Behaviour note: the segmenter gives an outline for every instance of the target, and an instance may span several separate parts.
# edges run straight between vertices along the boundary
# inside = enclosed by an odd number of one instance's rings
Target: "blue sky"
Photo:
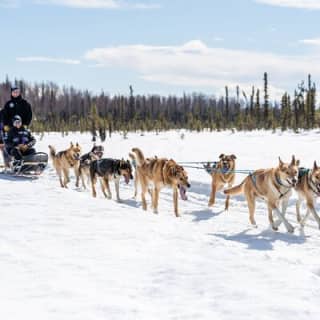
[[[263,71],[268,71],[272,97],[278,97],[284,90],[293,91],[297,83],[311,73],[316,83],[320,83],[320,0],[131,0],[0,0],[0,80],[7,75],[11,78],[23,78],[31,82],[45,80],[98,92],[102,89],[112,94],[127,93],[129,84],[133,85],[136,93],[180,94],[187,92],[221,93],[227,84],[232,90],[238,83],[246,92],[251,85],[262,86]]]

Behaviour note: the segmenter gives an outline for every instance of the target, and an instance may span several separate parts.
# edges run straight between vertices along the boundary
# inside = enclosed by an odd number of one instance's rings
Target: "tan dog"
[[[208,206],[212,206],[215,204],[215,200],[216,192],[222,190],[225,185],[228,185],[228,188],[231,188],[234,183],[235,179],[235,161],[236,157],[234,154],[228,155],[221,154],[219,157],[219,161],[216,166],[213,170],[211,174],[212,177],[211,192],[209,201]],[[225,210],[228,210],[229,206],[229,200],[231,196],[227,195],[225,205]]]
[[[157,158],[145,159],[141,150],[137,148],[133,148],[132,151],[135,155],[136,160],[138,181],[141,186],[141,193],[143,209],[147,211],[147,205],[145,195],[149,191],[149,186],[152,182],[153,188],[151,192],[153,212],[158,214],[158,203],[160,190],[165,186],[173,188],[174,213],[179,218],[178,205],[178,191],[180,191],[181,198],[185,200],[187,199],[186,194],[186,188],[190,187],[187,174],[183,167],[179,165],[173,160]]]
[[[298,194],[298,200],[296,204],[296,209],[297,219],[300,224],[303,228],[311,212],[318,225],[320,230],[320,219],[316,211],[315,206],[316,198],[320,196],[320,167],[318,167],[315,160],[314,165],[312,170],[307,170],[301,171],[298,182],[295,188]],[[305,200],[307,204],[307,212],[304,218],[302,220],[300,213],[300,204]]]
[[[138,176],[137,171],[136,158],[134,154],[133,153],[129,153],[129,157],[130,157],[132,163],[132,167],[133,167],[135,172],[134,175],[134,199],[138,198],[137,197],[138,189]]]
[[[63,151],[57,153],[53,146],[49,145],[50,152],[50,156],[53,162],[53,166],[54,166],[59,177],[60,184],[62,188],[67,188],[67,184],[70,182],[69,173],[69,169],[73,168],[76,176],[79,169],[81,149],[80,145],[77,142],[75,146],[71,141],[70,147]],[[65,177],[62,180],[62,174]]]
[[[298,180],[298,172],[299,160],[295,160],[294,155],[290,164],[282,162],[280,158],[278,167],[269,169],[260,169],[247,176],[241,184],[230,189],[225,190],[224,193],[228,195],[234,195],[244,193],[248,204],[250,221],[252,225],[256,226],[256,222],[254,218],[255,210],[255,204],[256,198],[262,198],[267,202],[268,208],[268,213],[269,221],[273,229],[278,230],[279,223],[283,222],[288,232],[292,233],[294,230],[293,226],[289,223],[285,217],[285,214],[289,198],[292,192],[292,189],[296,184]],[[273,219],[273,212],[276,212],[280,220],[275,223]],[[280,202],[282,205],[282,212],[280,212],[279,208]]]

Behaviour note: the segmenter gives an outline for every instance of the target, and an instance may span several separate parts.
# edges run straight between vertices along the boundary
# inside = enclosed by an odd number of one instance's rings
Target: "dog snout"
[[[292,184],[295,186],[297,183],[297,179],[295,178],[292,179]]]
[[[191,187],[190,183],[187,183],[187,188],[190,188]]]

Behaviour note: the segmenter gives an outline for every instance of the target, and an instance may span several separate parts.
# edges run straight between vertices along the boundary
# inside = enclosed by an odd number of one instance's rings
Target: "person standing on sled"
[[[7,133],[12,126],[14,116],[19,115],[22,121],[22,125],[25,127],[30,125],[32,118],[32,111],[31,106],[26,100],[22,98],[20,90],[16,85],[11,88],[11,98],[5,105],[2,111],[2,119],[5,133],[6,131]]]
[[[36,143],[36,139],[31,135],[30,131],[23,126],[21,116],[17,115],[13,117],[13,123],[12,121],[13,127],[9,131],[6,140],[6,148],[9,154],[14,157],[14,159],[18,161],[22,160],[23,156],[31,155],[37,153],[33,147]]]

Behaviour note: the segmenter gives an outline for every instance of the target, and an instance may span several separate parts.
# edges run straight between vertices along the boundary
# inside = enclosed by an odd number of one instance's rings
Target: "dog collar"
[[[289,194],[287,193],[291,190],[292,186],[289,187],[283,184],[281,180],[277,175],[276,173],[275,176],[276,181],[279,185],[284,187],[288,189],[285,193],[282,193],[279,187],[278,189],[277,186],[275,186],[278,191],[280,195],[279,199],[283,198],[286,194]]]
[[[291,186],[290,186],[283,184],[279,176],[277,175],[275,175],[276,181],[279,185],[289,189],[293,187]]]

